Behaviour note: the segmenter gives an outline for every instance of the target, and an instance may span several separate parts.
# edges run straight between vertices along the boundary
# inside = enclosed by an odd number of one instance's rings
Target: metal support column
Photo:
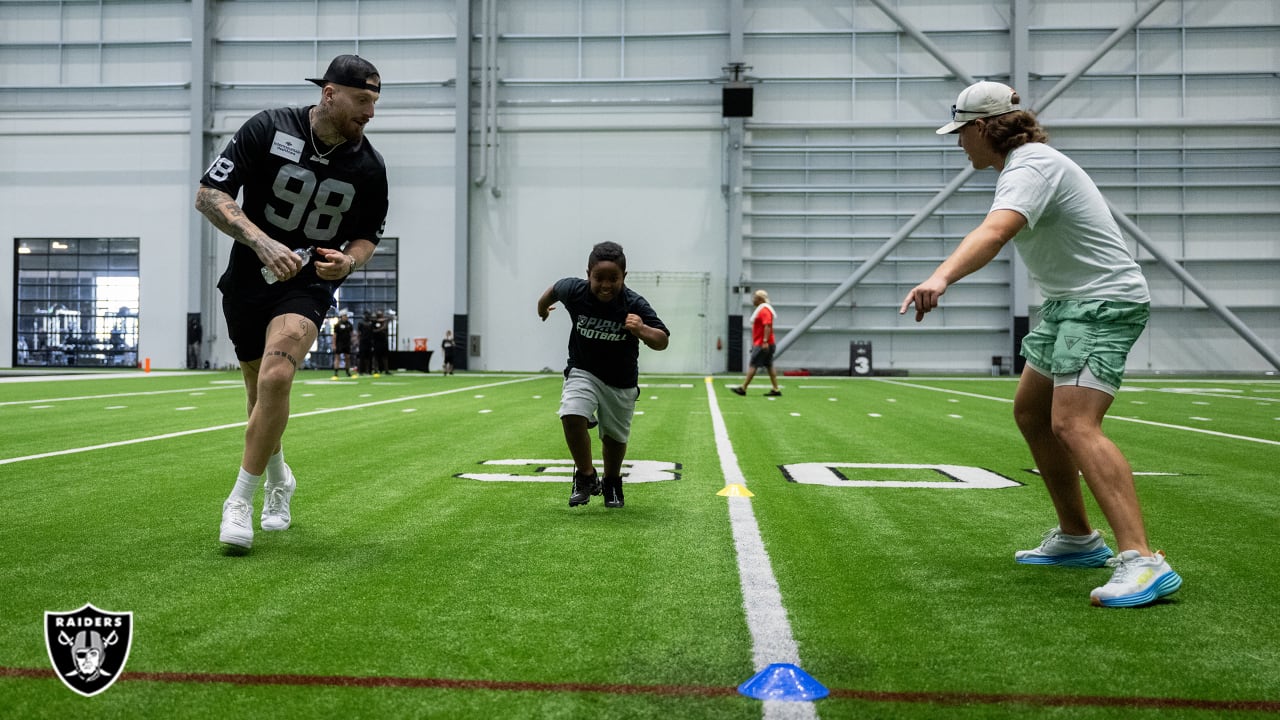
[[[456,369],[468,369],[469,301],[470,198],[471,80],[471,27],[470,0],[456,0],[457,14],[455,48],[455,116],[454,140],[455,154],[454,166],[455,218],[453,273],[454,290],[452,327],[455,343],[454,360]]]
[[[188,201],[194,206],[194,187],[210,159],[208,136],[212,128],[213,99],[212,94],[212,28],[213,22],[211,0],[192,0],[191,5],[191,38],[188,149],[188,177],[193,189]],[[193,206],[189,213],[187,248],[187,302],[189,314],[200,314],[203,335],[197,367],[208,357],[208,343],[203,341],[215,338],[217,325],[213,313],[204,310],[217,307],[217,232]]]
[[[724,163],[722,192],[726,201],[726,247],[726,276],[728,287],[726,303],[727,312],[726,325],[727,371],[738,372],[742,370],[742,289],[748,281],[743,276],[743,149],[745,137],[745,119],[740,117],[725,118]],[[729,47],[729,64],[743,63],[744,51],[744,0],[731,0],[728,5]]]
[[[1030,274],[1020,253],[1014,243],[1009,243],[1009,251],[1012,255],[1011,270],[1010,317],[1010,353],[1013,375],[1020,375],[1025,365],[1025,360],[1020,353],[1022,340],[1030,330],[1030,305],[1032,296]],[[1011,64],[1010,85],[1030,102],[1034,100],[1029,94],[1030,86],[1030,32],[1031,0],[1012,0],[1011,27]]]

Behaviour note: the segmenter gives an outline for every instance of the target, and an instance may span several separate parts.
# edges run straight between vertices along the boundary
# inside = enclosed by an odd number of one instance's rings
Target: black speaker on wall
[[[736,87],[732,86],[724,86],[722,90],[722,117],[751,117],[753,113],[753,88],[749,86]]]

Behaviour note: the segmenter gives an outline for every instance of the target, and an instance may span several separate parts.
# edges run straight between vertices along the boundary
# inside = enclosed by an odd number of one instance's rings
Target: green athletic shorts
[[[1150,314],[1149,303],[1097,300],[1047,300],[1041,308],[1041,321],[1022,341],[1021,354],[1031,365],[1050,372],[1054,377],[1078,373],[1086,367],[1099,381],[1118,389],[1122,381],[1128,353],[1144,330]]]

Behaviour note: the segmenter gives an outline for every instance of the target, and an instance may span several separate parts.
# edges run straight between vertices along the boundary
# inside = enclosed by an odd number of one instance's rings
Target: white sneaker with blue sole
[[[1094,589],[1090,595],[1092,604],[1101,607],[1139,607],[1152,604],[1159,599],[1178,590],[1183,580],[1168,564],[1163,553],[1159,550],[1152,556],[1142,556],[1138,550],[1125,550],[1105,564],[1115,568],[1112,578],[1103,586]]]
[[[1022,564],[1047,565],[1074,567],[1102,567],[1114,553],[1106,544],[1099,531],[1095,530],[1087,536],[1064,535],[1057,526],[1046,533],[1040,546],[1034,549],[1015,552],[1015,561]]]

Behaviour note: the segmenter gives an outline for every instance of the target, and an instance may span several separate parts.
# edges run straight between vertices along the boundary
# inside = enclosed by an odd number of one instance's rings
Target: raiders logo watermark
[[[87,602],[83,607],[71,612],[45,612],[45,637],[48,654],[57,675],[68,688],[85,697],[91,697],[107,690],[119,677],[129,656],[132,641],[133,613],[104,611]]]

